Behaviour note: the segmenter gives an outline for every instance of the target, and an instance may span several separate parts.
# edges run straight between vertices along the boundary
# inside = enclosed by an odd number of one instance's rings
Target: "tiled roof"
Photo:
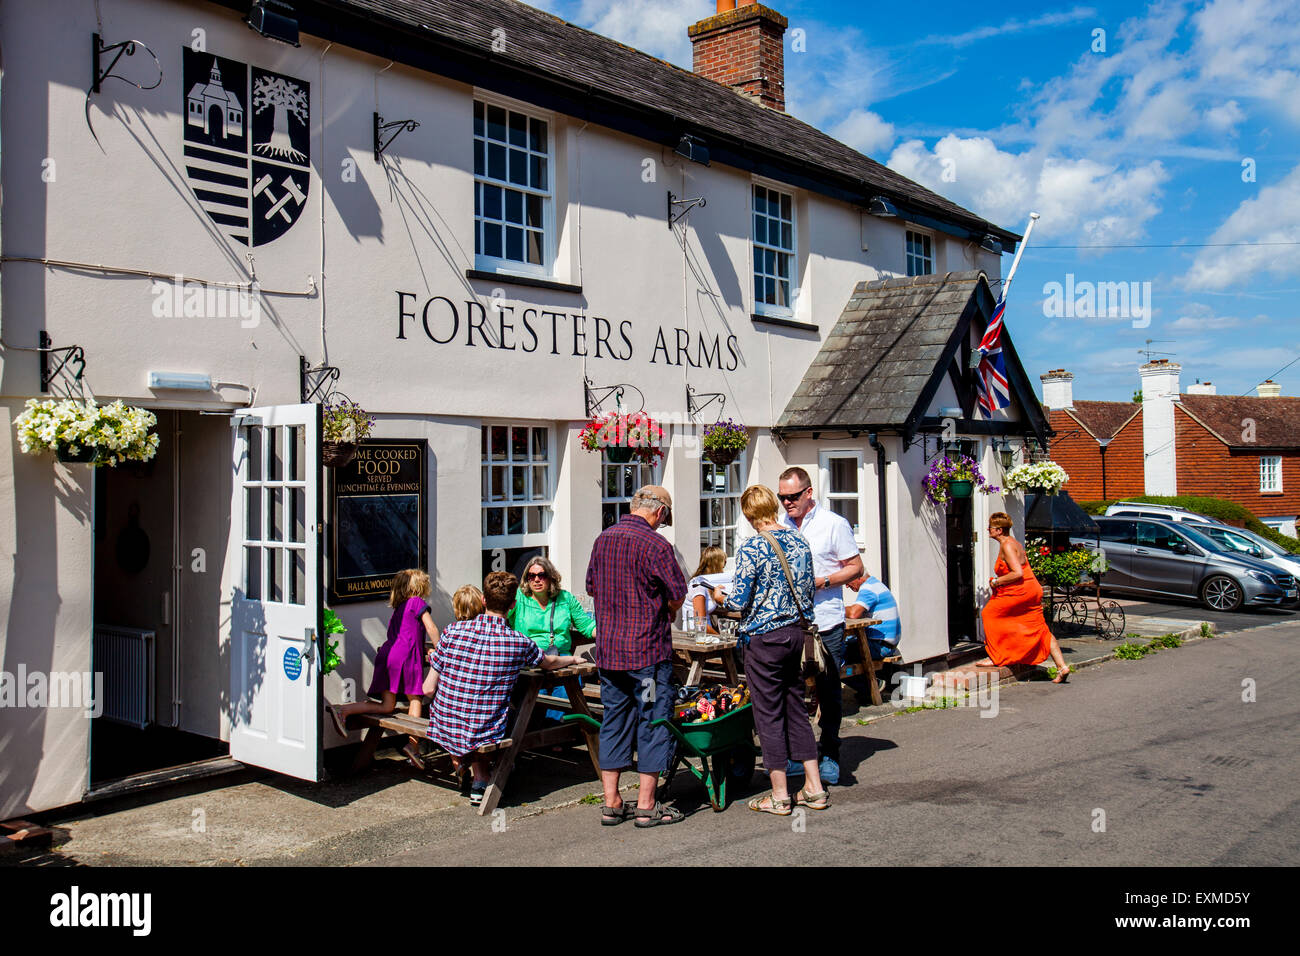
[[[1113,438],[1125,424],[1133,418],[1141,409],[1141,404],[1130,402],[1078,401],[1070,408],[1061,410],[1081,424],[1096,440]]]
[[[1300,398],[1290,397],[1261,398],[1252,396],[1203,395],[1181,394],[1179,400],[1184,409],[1229,446],[1240,448],[1300,448]]]
[[[935,370],[978,283],[985,281],[983,272],[969,271],[940,275],[897,278],[860,283],[776,425],[785,429],[836,427],[903,426]]]
[[[878,163],[792,116],[764,107],[715,82],[514,0],[298,0],[295,6],[306,25],[321,25],[345,19],[379,28],[393,48],[378,54],[398,57],[413,43],[460,47],[488,66],[516,68],[568,88],[573,95],[619,101],[631,110],[679,125],[683,132],[700,132],[718,148],[729,141],[731,150],[750,156],[779,179],[782,169],[819,181],[829,181],[865,200],[876,193],[973,232],[990,232],[1008,245],[1021,238]],[[235,7],[234,0],[216,0]]]

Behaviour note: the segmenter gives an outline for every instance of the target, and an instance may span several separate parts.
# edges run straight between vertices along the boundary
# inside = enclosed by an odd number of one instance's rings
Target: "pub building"
[[[976,586],[991,570],[985,518],[1017,501],[977,494],[943,512],[924,501],[920,480],[936,455],[959,447],[975,455],[992,482],[1048,426],[1005,334],[1012,405],[986,420],[976,412],[970,358],[995,304],[1002,258],[1020,239],[786,114],[782,15],[760,4],[719,1],[717,14],[689,26],[696,69],[688,72],[511,0],[101,1],[98,5],[9,0],[0,7],[4,208],[2,246],[3,499],[0,552],[10,555],[0,639],[0,819],[75,802],[233,760],[319,780],[322,750],[343,743],[322,718],[322,702],[365,691],[389,615],[384,598],[394,570],[427,567],[438,625],[452,621],[450,594],[496,567],[518,572],[530,554],[547,553],[580,597],[591,544],[644,482],[665,484],[676,503],[668,537],[689,572],[708,543],[733,551],[746,532],[738,495],[798,464],[812,474],[818,501],[850,519],[868,568],[898,596],[906,662],[934,660],[977,637]],[[100,467],[21,452],[13,422],[29,399],[71,396],[143,407],[157,415],[158,454],[146,464]],[[669,452],[657,465],[614,463],[578,443],[589,413],[643,410],[665,425]],[[345,467],[321,467],[321,401],[344,396],[376,418],[372,437]],[[737,462],[722,468],[700,458],[699,429],[722,416],[744,424],[751,442]],[[322,608],[347,624],[340,667],[322,676]],[[91,672],[105,675],[92,709],[72,690]]]

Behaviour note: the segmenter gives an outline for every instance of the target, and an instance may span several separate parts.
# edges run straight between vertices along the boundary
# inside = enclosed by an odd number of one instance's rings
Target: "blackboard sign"
[[[333,604],[386,598],[389,594],[393,574],[407,568],[427,568],[427,441],[421,440],[368,439],[360,443],[356,458],[346,466],[330,469],[332,475],[329,598]]]

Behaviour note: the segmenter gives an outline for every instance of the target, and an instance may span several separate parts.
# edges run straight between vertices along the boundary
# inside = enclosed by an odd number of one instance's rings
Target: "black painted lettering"
[[[404,304],[404,297],[416,298],[416,294],[398,291],[397,294],[399,298],[399,330],[396,338],[400,340],[405,339],[404,328],[404,320],[408,317],[414,319],[416,314],[412,311],[408,312],[403,308]]]
[[[692,367],[699,367],[690,357],[689,352],[690,341],[689,334],[686,329],[676,328],[675,330],[677,350],[677,365],[683,365],[682,358],[685,357],[686,364],[688,364]]]
[[[611,356],[615,358],[614,353],[608,341],[612,328],[608,320],[600,317],[594,317],[595,329],[596,352],[595,357],[600,359],[602,343],[609,352]]]
[[[434,342],[438,344],[448,344],[454,339],[458,332],[459,324],[459,317],[455,305],[447,298],[440,296],[434,296],[427,301],[422,312],[422,323],[427,336]],[[451,313],[452,325],[449,335],[444,339],[437,338],[430,329],[429,322],[429,309],[432,304],[438,301],[446,303]]]
[[[535,317],[537,310],[533,308],[527,308],[521,314],[524,328],[526,332],[532,339],[532,348],[520,345],[523,352],[531,352],[536,351],[538,343],[538,338],[534,329],[529,321],[529,314],[532,313]]]
[[[717,359],[719,370],[722,365],[720,356],[721,346],[719,337],[715,335],[712,340],[712,349],[711,353],[706,347],[704,333],[698,333],[698,346],[699,364],[706,367],[713,368],[713,360]]]
[[[585,331],[583,327],[586,317],[581,315],[573,315],[573,357],[586,357],[585,339],[586,335]]]
[[[563,317],[565,313],[544,311],[540,313],[543,316],[550,316],[552,319],[552,345],[551,354],[558,355],[558,320]]]
[[[475,300],[466,300],[467,312],[467,346],[474,347],[474,331],[477,327],[484,344],[490,347],[494,347],[489,332],[484,331],[483,326],[487,319],[486,311],[483,305]],[[476,322],[474,315],[476,309],[478,317]]]
[[[672,365],[674,364],[666,345],[664,331],[661,325],[657,331],[656,342],[652,353],[651,364],[656,364],[656,357],[661,349],[663,351],[667,364]]]
[[[726,369],[728,371],[735,371],[739,364],[739,356],[737,351],[738,341],[736,335],[729,335],[727,338],[727,349],[731,356],[731,362]]]
[[[624,320],[620,322],[619,330],[620,335],[627,347],[627,352],[626,356],[620,356],[621,360],[627,361],[633,357],[633,348],[632,343],[628,335],[631,325],[630,320]]]
[[[507,344],[506,334],[507,330],[513,333],[514,329],[514,325],[506,322],[506,312],[513,313],[514,307],[501,305],[498,303],[495,307],[499,310],[498,313],[500,333],[499,336],[499,347],[506,350],[516,350],[515,343]]]

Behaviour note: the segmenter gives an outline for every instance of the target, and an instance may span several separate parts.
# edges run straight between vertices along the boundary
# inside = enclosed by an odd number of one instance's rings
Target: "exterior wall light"
[[[293,8],[280,0],[255,0],[250,8],[248,17],[245,21],[250,28],[267,38],[299,47],[299,29]],[[279,8],[283,13],[269,8],[273,6]]]
[[[897,208],[890,202],[882,196],[873,196],[868,203],[867,210],[869,214],[882,218],[897,218],[899,214]]]
[[[706,166],[710,166],[710,155],[708,147],[698,138],[689,134],[683,134],[674,152],[693,162],[699,163]]]
[[[150,371],[148,378],[148,385],[149,389],[212,391],[212,378],[208,375],[199,373],[165,372]]]
[[[995,255],[1001,255],[1003,251],[1002,243],[991,234],[985,234],[980,243],[980,248]]]

